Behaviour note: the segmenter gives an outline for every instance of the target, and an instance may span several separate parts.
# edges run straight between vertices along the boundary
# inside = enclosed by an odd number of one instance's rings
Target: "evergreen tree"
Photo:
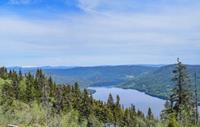
[[[19,79],[16,71],[13,71],[12,74],[12,80],[13,94],[15,99],[19,99],[19,82],[20,80]]]
[[[147,114],[147,119],[152,120],[154,119],[153,112],[152,114],[151,108],[149,108]]]
[[[112,125],[118,127],[149,127],[146,125],[152,125],[144,116],[144,114],[139,110],[136,114],[136,110],[133,105],[129,108],[124,108],[120,103],[120,97],[117,95],[115,103],[111,94],[109,95],[107,103],[93,99],[92,95],[89,94],[87,90],[81,90],[77,82],[71,86],[70,85],[58,84],[54,83],[51,77],[46,77],[43,72],[39,68],[34,76],[30,73],[23,75],[19,71],[18,73],[14,71],[7,72],[7,70],[3,68],[4,69],[0,69],[0,96],[0,108],[5,115],[5,117],[9,115],[9,122],[13,120],[18,120],[21,122],[12,122],[15,123],[19,123],[25,126],[78,126],[85,127],[86,125],[89,127],[100,127],[104,124]],[[157,123],[152,116],[151,122]],[[26,119],[31,117],[31,120]],[[1,125],[1,118],[0,123]]]
[[[19,72],[19,80],[22,80],[23,79],[23,75],[21,69]]]
[[[147,127],[155,127],[155,123],[153,114],[151,110],[151,108],[148,109],[146,120],[147,118]]]
[[[73,97],[72,101],[73,99],[73,108],[77,109],[77,110],[83,107],[80,107],[81,101],[81,93],[80,88],[78,83],[76,82],[72,88]]]
[[[110,92],[107,102],[108,113],[107,111],[108,115],[109,119],[108,117],[109,121],[110,122],[115,122],[114,118],[113,114],[114,116],[114,102],[112,94]]]
[[[62,109],[63,109],[63,107],[62,103],[63,105],[62,100],[62,91],[60,87],[58,87],[57,89],[56,87],[55,96],[55,101],[53,106],[54,106],[56,113],[60,114]]]
[[[116,107],[119,108],[121,107],[120,103],[120,99],[119,95],[117,95],[116,100]]]
[[[7,79],[8,76],[7,69],[8,68],[2,67],[0,69],[0,78],[5,79]]]
[[[108,100],[107,103],[109,109],[114,110],[114,101],[112,95],[113,94],[109,94]]]
[[[166,114],[170,116],[174,114],[177,121],[183,125],[188,126],[192,125],[194,122],[194,102],[193,97],[190,80],[189,79],[187,74],[185,65],[182,64],[178,58],[178,62],[174,71],[173,70],[174,76],[175,77],[171,80],[175,83],[174,89],[172,90],[172,94],[170,97],[170,107],[168,103],[168,105],[167,109],[165,109],[164,113],[168,113],[170,114]]]
[[[121,107],[120,102],[120,98],[118,94],[116,98],[116,103],[114,107],[113,118],[114,116],[114,122],[115,126],[120,125],[120,124],[122,117]]]
[[[34,87],[35,85],[36,98],[40,101],[42,101],[42,97],[44,92],[43,93],[44,87],[44,83],[45,77],[41,69],[38,69],[35,76],[35,80]]]
[[[194,81],[195,79],[195,91],[194,89],[195,93],[195,123],[198,127],[199,123],[199,118],[198,105],[198,96],[197,83],[197,75],[195,71],[194,79],[195,77]]]
[[[79,109],[81,116],[85,117],[87,120],[92,112],[92,105],[90,100],[89,95],[86,89],[84,89],[82,99],[81,100],[80,109]]]
[[[30,74],[32,73],[28,73],[26,76],[26,81],[25,79],[26,85],[26,89],[25,93],[26,97],[26,100],[28,103],[33,101],[34,99],[34,94],[35,92],[33,84],[34,86],[34,77]]]

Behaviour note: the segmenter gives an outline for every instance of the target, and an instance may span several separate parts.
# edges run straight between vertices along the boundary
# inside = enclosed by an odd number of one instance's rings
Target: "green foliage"
[[[120,103],[120,98],[118,95],[115,102],[111,94],[110,93],[107,103],[104,103],[101,101],[94,100],[92,96],[86,89],[82,91],[77,83],[74,84],[74,86],[60,84],[60,85],[54,83],[51,77],[46,77],[42,71],[43,70],[38,70],[34,76],[30,73],[23,75],[14,71],[7,72],[6,69],[0,69],[0,125],[5,126],[8,124],[13,124],[21,126],[42,127],[102,127],[107,124],[122,127],[151,127],[147,125],[154,125],[158,122],[153,119],[151,112],[147,118],[144,115],[141,111],[136,112],[134,105],[131,108],[123,109]]]
[[[18,73],[14,71],[7,72],[7,68],[0,68],[0,126],[7,126],[8,124],[12,124],[20,126],[35,127],[102,127],[105,125],[111,125],[117,127],[189,127],[189,125],[192,127],[192,117],[193,112],[192,111],[191,103],[188,103],[191,99],[189,91],[185,91],[185,93],[179,95],[184,95],[186,102],[182,102],[179,107],[181,111],[181,116],[183,115],[181,122],[177,118],[177,113],[174,107],[177,102],[173,102],[173,104],[170,102],[166,103],[166,108],[162,114],[162,122],[155,119],[150,108],[146,117],[141,111],[137,111],[133,105],[129,108],[123,108],[120,103],[120,98],[118,95],[115,100],[111,94],[110,94],[106,103],[100,101],[94,100],[91,94],[86,90],[81,90],[78,83],[75,83],[72,87],[71,85],[59,84],[54,83],[51,77],[46,77],[42,70],[37,70],[34,76],[30,73],[24,75],[20,72]],[[186,83],[182,83],[186,85],[187,87]],[[173,93],[177,94],[176,92]]]
[[[156,67],[145,66],[135,65],[124,65],[120,66],[109,66],[89,67],[83,67],[63,68],[55,68],[51,67],[47,68],[41,68],[47,76],[51,76],[54,81],[59,84],[67,83],[68,84],[73,84],[78,81],[81,88],[86,88],[89,86],[104,86],[117,85],[126,82],[126,81],[143,73],[145,73],[156,69]],[[11,68],[9,69],[14,69],[17,71],[21,70],[23,73],[27,73],[30,72],[33,74],[37,73],[37,68]]]
[[[170,95],[171,95],[171,91],[174,87],[173,82],[171,79],[173,78],[173,71],[176,66],[175,64],[171,65],[168,65],[160,67],[157,68],[151,71],[147,71],[146,73],[143,73],[134,77],[135,78],[131,80],[126,82],[127,83],[123,83],[118,87],[124,88],[128,88],[135,89],[146,92],[148,94],[159,97],[160,98],[169,99]],[[200,84],[200,66],[198,65],[185,65],[187,68],[188,77],[191,79],[191,84],[193,89],[194,87],[194,74],[196,71],[197,75],[197,84]],[[200,90],[200,85],[197,86],[198,90],[199,92]],[[198,94],[198,98],[200,102],[200,94]]]
[[[175,115],[171,114],[169,119],[168,126],[166,127],[180,127],[178,124],[177,119],[176,121]]]
[[[195,104],[194,96],[192,92],[191,83],[189,79],[188,75],[186,71],[186,67],[178,60],[175,70],[173,70],[174,76],[172,80],[174,83],[175,84],[170,97],[170,100],[166,102],[166,106],[165,104],[166,109],[162,112],[162,116],[163,120],[167,121],[169,127],[177,127],[178,125],[179,124],[185,127],[191,127],[191,126],[196,124],[195,121],[196,117],[195,116],[195,108],[194,104]]]

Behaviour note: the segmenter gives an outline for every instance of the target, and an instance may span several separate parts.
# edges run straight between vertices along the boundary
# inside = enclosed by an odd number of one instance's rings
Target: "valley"
[[[127,89],[135,89],[150,95],[153,96],[164,99],[167,99],[170,94],[171,90],[173,86],[172,78],[173,76],[172,72],[176,65],[121,65],[119,66],[108,66],[86,67],[44,67],[26,68],[20,67],[10,67],[9,70],[21,71],[24,73],[30,72],[34,75],[38,68],[40,68],[44,71],[47,76],[51,76],[56,83],[61,84],[68,84],[72,85],[76,82],[78,82],[81,88],[93,87],[96,86],[100,87],[101,86],[106,87],[104,86],[109,86]],[[200,65],[187,65],[188,74],[190,78],[192,84],[194,87],[194,73],[197,72],[197,84],[199,92],[200,90]],[[200,101],[200,95],[198,95],[199,99]]]

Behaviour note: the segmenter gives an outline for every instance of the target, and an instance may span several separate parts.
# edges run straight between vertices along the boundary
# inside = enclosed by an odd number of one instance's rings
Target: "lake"
[[[120,100],[121,104],[123,104],[124,107],[130,107],[131,105],[132,104],[136,106],[136,109],[138,109],[145,113],[146,114],[148,110],[149,107],[151,107],[153,114],[158,118],[160,117],[160,113],[164,108],[165,100],[164,100],[154,97],[151,96],[139,91],[131,89],[125,89],[109,87],[90,87],[87,89],[91,89],[96,91],[93,95],[94,99],[99,100],[106,102],[107,102],[108,97],[110,93],[112,94],[114,99],[115,99],[118,94],[120,96]]]
[[[164,105],[166,101],[162,99],[160,99],[156,97],[154,97],[139,91],[131,89],[126,89],[111,87],[89,87],[88,89],[94,90],[96,91],[93,95],[94,99],[99,100],[106,102],[107,102],[108,97],[110,93],[111,93],[114,99],[116,100],[116,96],[119,95],[120,97],[120,103],[125,107],[130,107],[131,105],[132,104],[136,106],[136,109],[138,109],[144,113],[147,114],[149,106],[151,108],[153,113],[156,118],[160,118],[160,114],[163,109],[164,109]],[[200,112],[200,105],[199,107],[199,114]]]

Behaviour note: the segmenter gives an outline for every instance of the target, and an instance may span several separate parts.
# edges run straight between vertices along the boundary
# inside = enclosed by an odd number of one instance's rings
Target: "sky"
[[[0,66],[83,66],[112,65],[135,64],[171,64],[175,63],[178,56],[184,63],[191,64],[200,64],[200,1],[198,0],[0,0]]]

